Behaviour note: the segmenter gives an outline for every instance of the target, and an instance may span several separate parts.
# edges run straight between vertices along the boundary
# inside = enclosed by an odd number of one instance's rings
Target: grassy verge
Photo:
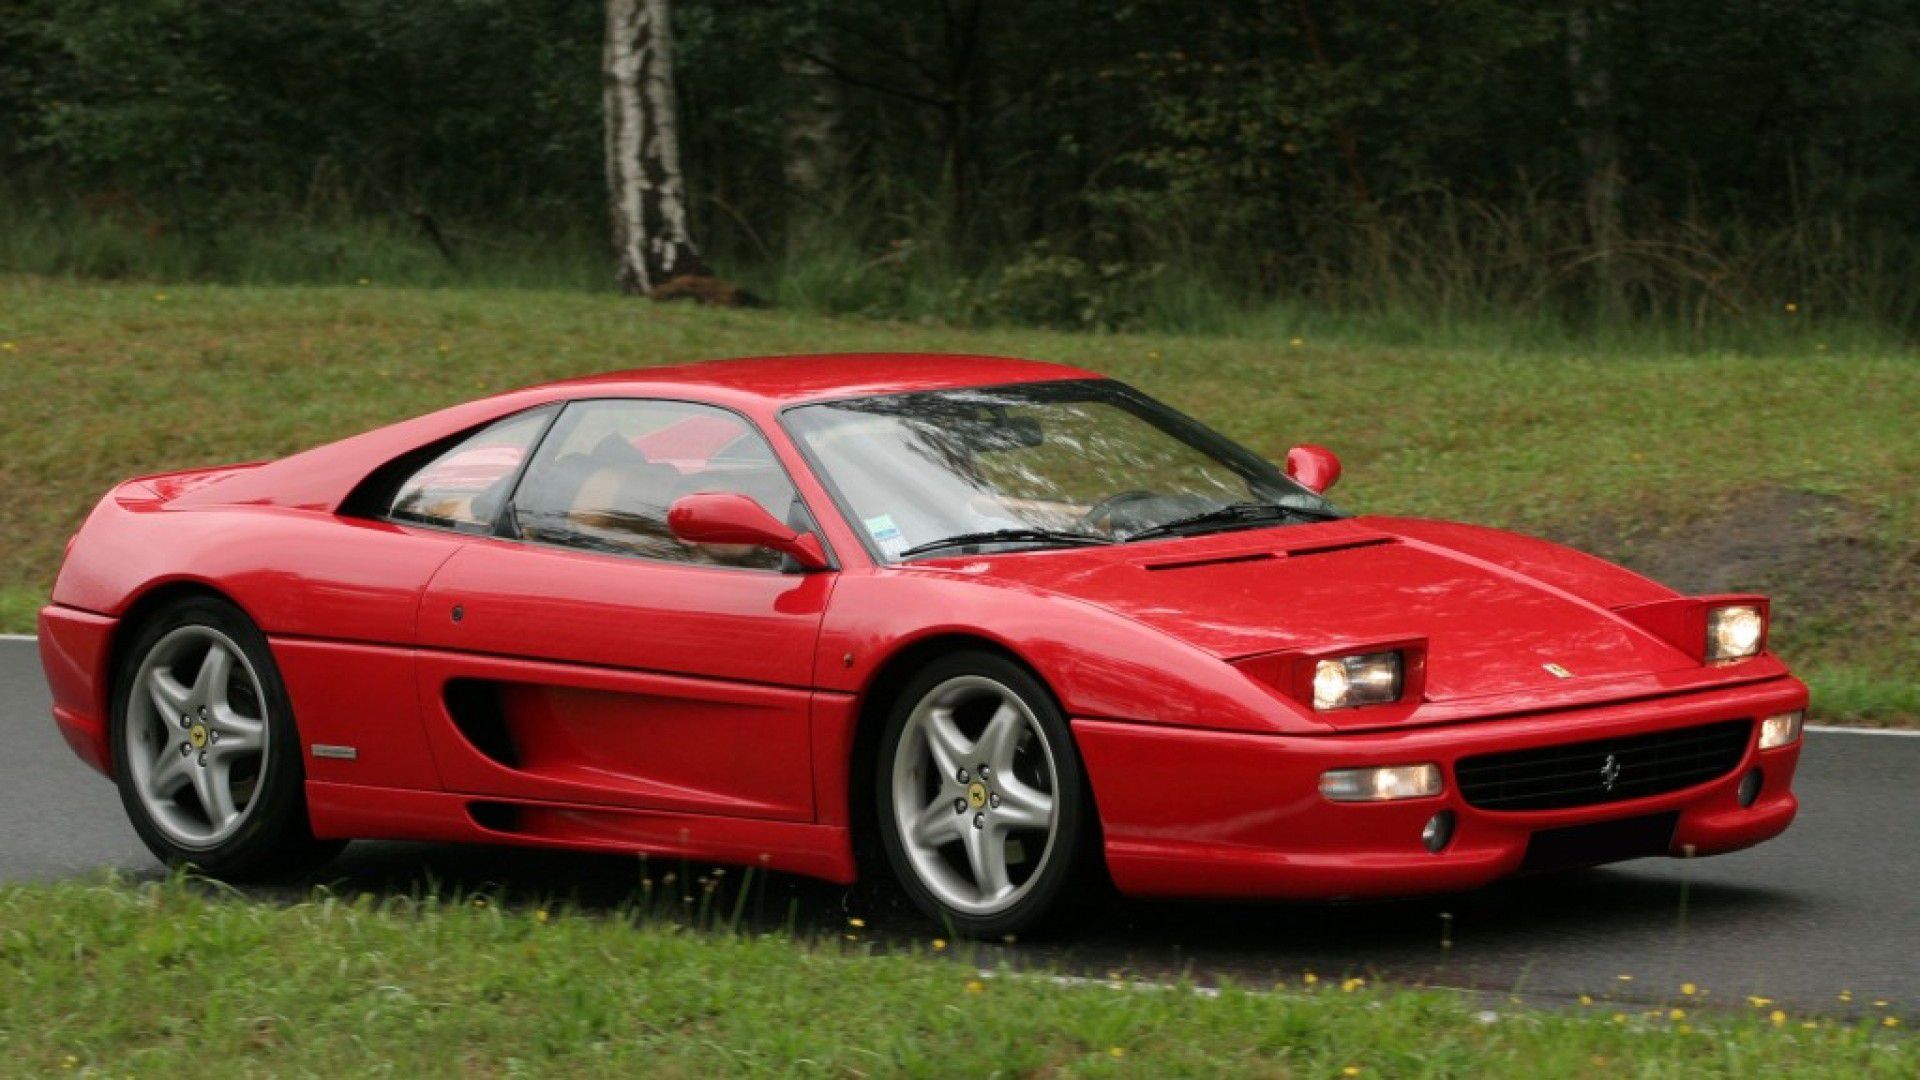
[[[883,956],[859,940],[807,943],[776,935],[693,932],[660,921],[457,902],[320,898],[288,905],[239,903],[177,882],[145,886],[64,884],[0,889],[0,1073],[156,1075],[203,1071],[215,1061],[226,1074],[605,1075],[614,1070],[672,1076],[811,1073],[841,1075],[1139,1075],[1384,1076],[1839,1075],[1911,1077],[1920,1066],[1920,1043],[1885,1022],[1842,1023],[1769,1014],[1624,1013],[1602,1003],[1563,1013],[1488,1014],[1452,994],[1373,991],[1356,981],[1217,993],[1067,985],[1003,972],[982,977],[964,957],[933,957],[931,949]]]
[[[18,276],[0,280],[0,487],[18,496],[0,501],[0,629],[24,630],[50,582],[65,539],[106,486],[133,473],[277,455],[484,393],[554,377],[701,357],[796,351],[915,349],[1007,353],[1076,362],[1128,380],[1206,419],[1272,457],[1299,441],[1334,446],[1349,466],[1338,496],[1349,509],[1441,516],[1546,533],[1650,571],[1683,589],[1759,589],[1777,596],[1776,646],[1822,687],[1825,718],[1913,723],[1920,652],[1920,514],[1920,357],[1797,337],[1772,353],[1580,351],[1485,338],[1470,348],[1367,344],[1354,326],[1325,341],[1299,323],[1266,323],[1237,336],[1089,335],[826,318],[782,311],[716,312],[587,293],[473,289],[105,285]]]

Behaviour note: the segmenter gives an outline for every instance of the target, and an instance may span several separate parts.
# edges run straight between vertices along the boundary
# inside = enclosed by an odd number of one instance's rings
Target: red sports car
[[[1753,845],[1787,828],[1807,690],[1767,649],[1768,602],[1755,595],[1687,597],[1589,555],[1474,525],[1342,513],[1322,496],[1341,470],[1329,451],[1297,446],[1282,469],[1129,387],[1075,368],[999,358],[877,355],[754,359],[614,373],[493,396],[278,460],[131,479],[104,497],[71,544],[38,637],[60,728],[78,755],[116,781],[135,828],[160,858],[232,877],[306,871],[353,838],[504,842],[764,865],[842,882],[885,867],[928,915],[976,935],[1012,932],[1061,907],[1084,871],[1143,896],[1336,898],[1466,889],[1518,872],[1650,855],[1713,854]]]

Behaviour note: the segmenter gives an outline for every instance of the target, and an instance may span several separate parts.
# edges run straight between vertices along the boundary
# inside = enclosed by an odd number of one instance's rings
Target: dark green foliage
[[[1230,306],[1546,317],[1577,328],[1604,308],[1685,332],[1795,312],[1920,326],[1910,278],[1920,267],[1920,142],[1920,9],[1901,0],[1567,0],[1547,5],[1500,0],[677,0],[683,139],[700,240],[720,264],[794,302],[834,309],[1104,327],[1149,323],[1202,288]],[[418,245],[421,266],[447,262],[419,215],[431,217],[454,254],[481,262],[539,238],[566,238],[574,267],[604,228],[599,65],[601,12],[592,0],[314,0],[0,0],[0,193],[44,231],[73,214],[133,236],[113,266],[243,278],[257,262],[234,252],[253,236],[382,233]],[[1580,138],[1600,132],[1617,157],[1616,238],[1601,245],[1589,199],[1597,165]],[[1591,26],[1584,69],[1606,85],[1599,103],[1579,108],[1568,48],[1571,15]],[[10,253],[1,268],[99,272],[97,258],[54,254],[23,262]],[[272,256],[273,276],[339,277],[326,258]]]

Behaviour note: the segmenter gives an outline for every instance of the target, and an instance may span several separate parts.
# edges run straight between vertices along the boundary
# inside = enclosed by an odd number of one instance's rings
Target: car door
[[[644,398],[570,402],[540,441],[503,512],[499,534],[464,545],[437,571],[423,598],[418,639],[422,706],[441,776],[450,790],[489,796],[796,821],[814,817],[808,713],[815,644],[834,574],[795,572],[770,551],[682,544],[666,529],[666,509],[680,496],[700,491],[743,492],[783,519],[804,520],[805,509],[764,437],[745,418],[713,406]]]

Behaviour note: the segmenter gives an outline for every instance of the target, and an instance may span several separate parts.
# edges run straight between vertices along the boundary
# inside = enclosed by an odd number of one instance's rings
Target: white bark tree
[[[669,0],[606,0],[607,23],[603,57],[605,150],[613,239],[618,262],[618,284],[624,293],[645,295],[672,278],[709,274],[690,233],[678,142]]]

